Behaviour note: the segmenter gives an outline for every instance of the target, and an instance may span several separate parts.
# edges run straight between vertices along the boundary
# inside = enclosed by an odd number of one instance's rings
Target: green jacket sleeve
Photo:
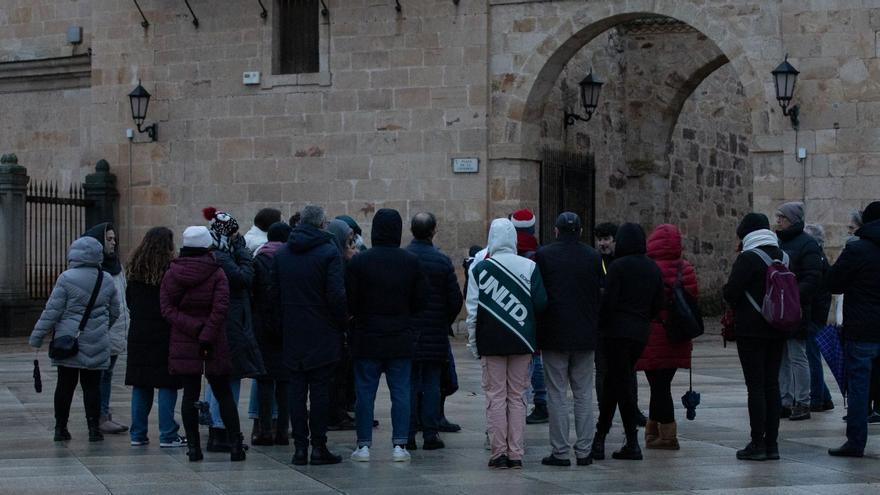
[[[548,299],[546,291],[540,271],[536,264],[531,277],[531,294],[533,307],[536,313],[540,313],[547,307]]]

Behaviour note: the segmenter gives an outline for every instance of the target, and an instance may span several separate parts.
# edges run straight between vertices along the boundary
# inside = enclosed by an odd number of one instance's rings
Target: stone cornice
[[[87,53],[73,56],[40,59],[0,62],[0,93],[28,92],[82,88],[91,87],[91,55]]]

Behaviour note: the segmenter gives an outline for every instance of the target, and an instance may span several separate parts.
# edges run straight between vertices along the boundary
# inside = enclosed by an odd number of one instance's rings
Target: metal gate
[[[563,211],[572,211],[579,215],[583,224],[584,233],[582,240],[592,244],[595,221],[595,165],[593,155],[561,150],[543,150],[540,178],[540,241],[543,245],[554,240],[554,226],[556,217]]]
[[[69,187],[66,197],[62,196],[63,192],[55,183],[32,183],[28,186],[26,198],[26,216],[27,254],[26,264],[28,294],[33,299],[46,299],[50,294],[57,278],[67,268],[67,252],[71,243],[85,231],[86,217],[86,209],[94,202],[86,199],[82,185],[73,185]]]

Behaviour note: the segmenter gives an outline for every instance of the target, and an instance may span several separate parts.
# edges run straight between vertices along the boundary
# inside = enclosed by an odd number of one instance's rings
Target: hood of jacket
[[[398,211],[392,209],[382,208],[375,213],[372,223],[371,238],[372,246],[381,246],[400,247],[402,234],[402,219]]]
[[[220,266],[210,251],[202,255],[196,256],[182,256],[174,259],[171,264],[169,270],[182,286],[189,288],[203,284]]]
[[[663,224],[656,227],[647,240],[647,255],[654,260],[677,260],[681,258],[683,249],[682,244],[682,236],[679,229],[675,225],[667,224]]]
[[[103,259],[103,245],[92,237],[81,237],[73,242],[69,249],[67,258],[70,268],[87,267],[97,267],[101,266]]]
[[[499,218],[492,221],[490,226],[487,244],[487,250],[490,256],[502,253],[506,253],[517,254],[517,232],[511,221],[505,218]]]
[[[340,219],[334,219],[327,224],[327,231],[331,233],[334,237],[334,242],[340,253],[344,255],[350,235],[353,231],[351,227],[344,221]]]
[[[858,230],[855,234],[858,238],[867,240],[872,242],[880,246],[880,220],[866,224]]]
[[[324,243],[333,243],[334,236],[330,233],[308,224],[299,224],[293,231],[287,243],[288,248],[295,253],[304,253]]]
[[[261,247],[258,254],[261,256],[266,256],[270,262],[273,259],[275,255],[280,248],[285,245],[285,243],[274,241],[269,241]]]
[[[268,242],[267,232],[262,231],[255,225],[250,228],[250,229],[244,236],[246,247],[253,253],[259,248]]]
[[[620,258],[624,256],[646,254],[646,238],[645,233],[640,225],[632,223],[626,223],[621,225],[615,238],[616,247],[615,250],[615,258]]]
[[[805,225],[802,221],[794,224],[788,228],[780,231],[775,231],[781,243],[782,242],[786,242],[791,240],[795,238],[804,232]]]
[[[95,239],[102,245],[102,269],[113,275],[119,274],[122,270],[121,264],[118,257],[119,246],[118,233],[117,234],[117,241],[114,253],[109,255],[103,252],[106,236],[106,230],[115,230],[113,224],[106,222],[95,225],[83,234],[83,237],[90,237]]]

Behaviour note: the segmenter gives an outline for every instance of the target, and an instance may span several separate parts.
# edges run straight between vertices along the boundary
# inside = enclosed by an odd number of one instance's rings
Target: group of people
[[[148,445],[147,418],[158,388],[160,447],[186,447],[190,462],[203,459],[198,424],[209,423],[207,450],[229,452],[233,462],[247,457],[237,408],[241,378],[254,378],[249,414],[254,420],[253,445],[286,445],[294,438],[293,465],[337,464],[343,459],[327,447],[328,428],[357,430],[353,462],[370,461],[376,393],[383,372],[391,395],[392,460],[408,461],[420,430],[425,451],[444,448],[439,431],[456,431],[444,416],[443,398],[456,388],[449,333],[464,304],[467,310],[468,349],[481,362],[490,468],[522,468],[527,396],[531,390],[535,406],[527,422],[549,422],[550,453],[541,463],[556,466],[585,465],[605,458],[605,439],[619,410],[627,440],[612,458],[642,460],[637,428],[644,426],[646,448],[679,450],[671,386],[676,370],[691,368],[692,341],[676,337],[674,295],[684,293],[695,302],[699,295],[695,267],[683,257],[682,233],[672,224],[658,225],[648,236],[639,224],[600,224],[594,231],[598,250],[582,242],[583,226],[577,213],[563,211],[555,221],[555,241],[540,247],[535,236],[535,215],[525,208],[490,223],[486,248],[473,247],[466,262],[463,291],[452,263],[432,242],[439,226],[433,213],[417,213],[411,220],[412,243],[401,249],[403,219],[395,209],[381,209],[373,216],[370,249],[352,217],[328,218],[321,207],[310,204],[285,223],[277,209],[261,209],[245,236],[230,213],[205,208],[208,225],[186,227],[178,253],[171,230],[161,226],[149,230],[123,270],[118,260],[115,231],[110,223],[96,226],[70,246],[68,270],[61,274],[29,342],[38,349],[51,333],[50,353],[72,337],[78,349],[52,358],[59,374],[55,397],[55,441],[70,440],[67,423],[76,382],[82,385],[90,442],[127,429],[111,419],[109,392],[116,357],[129,347],[125,384],[132,386],[131,446]],[[861,224],[833,267],[824,257],[821,228],[805,225],[802,203],[786,203],[777,210],[775,232],[764,214],[748,213],[736,231],[743,244],[722,294],[732,309],[737,347],[747,386],[752,439],[736,457],[748,460],[778,459],[779,418],[808,419],[811,412],[834,409],[814,338],[829,312],[832,294],[842,294],[849,383],[848,442],[831,455],[862,456],[866,440],[872,368],[879,371],[880,335],[873,330],[880,305],[880,202],[874,202],[861,214]],[[769,288],[768,267],[797,276],[801,321],[795,332],[779,332],[763,314],[761,304]],[[638,408],[636,372],[644,370],[651,392],[647,419]],[[569,389],[573,398],[576,442],[569,442]],[[185,438],[173,415],[179,389]],[[593,386],[600,412],[593,424]],[[208,384],[202,401],[202,377]]]

